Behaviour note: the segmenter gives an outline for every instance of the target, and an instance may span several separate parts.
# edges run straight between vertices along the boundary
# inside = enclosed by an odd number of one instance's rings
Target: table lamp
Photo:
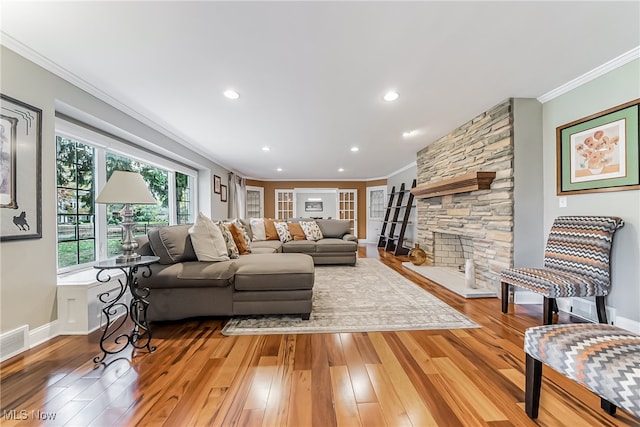
[[[157,202],[152,195],[142,177],[139,173],[130,171],[114,171],[107,183],[100,193],[96,200],[96,203],[112,204],[124,204],[124,208],[122,212],[123,218],[121,225],[124,230],[124,237],[121,243],[121,247],[123,254],[116,258],[116,263],[125,263],[138,260],[142,257],[134,251],[138,248],[138,243],[134,240],[132,230],[134,225],[132,204],[156,204]]]

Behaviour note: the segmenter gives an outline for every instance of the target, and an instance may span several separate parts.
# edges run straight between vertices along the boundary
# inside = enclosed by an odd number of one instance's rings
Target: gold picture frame
[[[640,189],[639,121],[640,99],[631,101],[556,128],[557,156],[557,195],[563,195]]]

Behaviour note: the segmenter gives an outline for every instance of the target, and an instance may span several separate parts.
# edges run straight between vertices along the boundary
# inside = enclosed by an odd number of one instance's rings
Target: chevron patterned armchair
[[[601,398],[601,407],[612,416],[619,407],[640,418],[640,336],[631,332],[611,325],[585,323],[577,324],[547,325],[528,328],[525,332],[524,349],[526,356],[525,397],[525,410],[530,418],[537,418],[539,409],[543,364],[589,389]]]
[[[545,325],[553,324],[553,311],[557,309],[556,298],[567,297],[595,297],[598,319],[600,323],[607,323],[605,299],[610,290],[610,256],[614,233],[625,224],[621,218],[604,216],[560,216],[554,221],[546,244],[543,268],[513,268],[505,270],[501,273],[502,299],[502,313],[508,313],[509,295],[512,286],[520,287],[544,296],[543,320]]]

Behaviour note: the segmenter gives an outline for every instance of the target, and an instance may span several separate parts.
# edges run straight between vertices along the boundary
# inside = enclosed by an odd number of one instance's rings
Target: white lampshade
[[[140,174],[136,172],[126,171],[114,171],[107,183],[95,201],[98,203],[117,204],[156,204],[157,202],[149,190],[147,185]]]

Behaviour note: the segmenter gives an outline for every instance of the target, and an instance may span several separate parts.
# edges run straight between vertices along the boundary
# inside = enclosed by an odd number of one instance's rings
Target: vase
[[[414,248],[411,249],[408,254],[408,257],[411,263],[415,265],[422,265],[426,260],[426,252],[422,249],[420,247],[418,243],[416,243]]]
[[[465,283],[466,287],[473,289],[477,288],[478,287],[476,282],[475,275],[475,268],[473,260],[469,259],[468,258],[465,262]]]

